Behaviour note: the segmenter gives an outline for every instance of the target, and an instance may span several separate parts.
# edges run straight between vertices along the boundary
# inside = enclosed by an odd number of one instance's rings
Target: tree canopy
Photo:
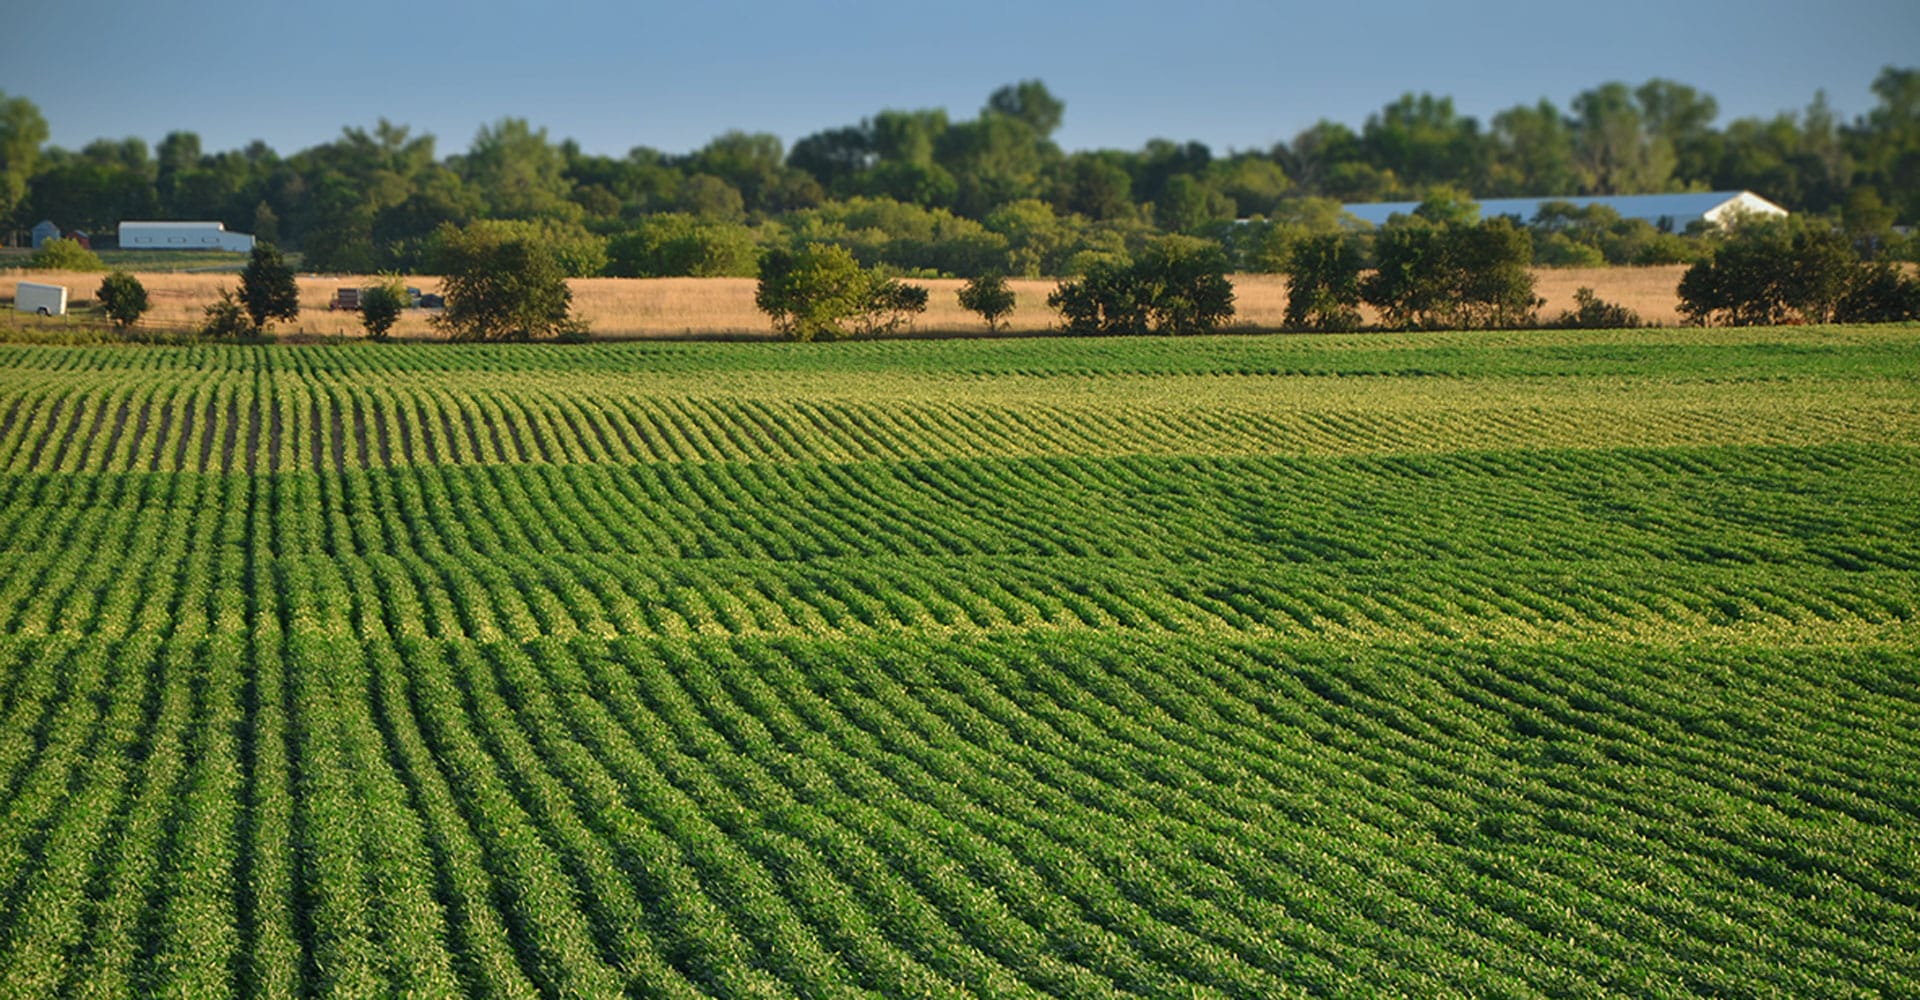
[[[1800,111],[1721,122],[1715,98],[1677,80],[1605,81],[1561,101],[1535,98],[1479,120],[1437,92],[1403,93],[1357,124],[1323,121],[1268,149],[1219,151],[1191,139],[1150,137],[1134,149],[1062,150],[1055,141],[1071,107],[1038,79],[997,87],[970,118],[938,108],[885,108],[786,143],[769,133],[732,129],[683,154],[636,146],[623,155],[591,153],[522,118],[503,117],[479,129],[464,148],[443,154],[432,137],[385,119],[286,156],[258,142],[236,150],[209,150],[195,133],[176,129],[151,149],[143,140],[102,138],[75,150],[47,146],[48,124],[30,100],[0,93],[0,212],[16,230],[46,216],[65,228],[104,232],[126,218],[209,218],[302,253],[306,268],[343,273],[427,267],[433,235],[441,226],[505,220],[610,241],[649,231],[650,220],[672,213],[694,220],[626,242],[619,258],[597,263],[632,273],[742,271],[740,248],[795,250],[823,240],[845,246],[865,265],[966,276],[988,273],[1070,275],[1142,250],[1154,237],[1171,233],[1206,236],[1229,250],[1231,267],[1277,269],[1300,237],[1336,232],[1339,221],[1312,206],[1379,199],[1420,200],[1445,187],[1479,198],[1751,189],[1797,213],[1842,216],[1856,245],[1877,254],[1903,252],[1896,228],[1920,224],[1920,68],[1886,67],[1873,82],[1874,106],[1847,121],[1817,92]],[[1660,233],[1596,221],[1534,236],[1537,261],[1563,264],[1691,259]],[[571,274],[596,257],[561,256]],[[1251,233],[1226,229],[1246,219],[1262,225]]]

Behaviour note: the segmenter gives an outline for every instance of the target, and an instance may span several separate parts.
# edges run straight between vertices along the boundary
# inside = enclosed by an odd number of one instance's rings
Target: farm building
[[[1718,226],[1739,215],[1783,216],[1788,213],[1778,205],[1747,191],[1611,196],[1572,196],[1556,198],[1500,198],[1478,201],[1482,218],[1512,216],[1522,223],[1531,222],[1545,203],[1566,202],[1581,207],[1598,205],[1610,208],[1626,219],[1641,219],[1664,231],[1683,232],[1696,221]],[[1344,211],[1374,226],[1382,225],[1394,214],[1411,215],[1420,202],[1398,202],[1358,203],[1342,205]]]
[[[31,246],[35,249],[41,248],[47,241],[60,238],[61,234],[60,227],[50,220],[44,220],[31,229]]]
[[[119,244],[121,249],[219,250],[246,253],[252,250],[255,239],[251,235],[226,231],[222,222],[142,222],[121,222],[119,226]]]

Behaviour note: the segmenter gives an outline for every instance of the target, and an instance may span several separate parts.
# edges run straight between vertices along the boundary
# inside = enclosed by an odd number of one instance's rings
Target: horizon
[[[439,159],[466,151],[478,130],[507,118],[522,118],[556,144],[572,139],[586,153],[619,158],[638,146],[682,156],[731,131],[774,134],[786,148],[816,132],[855,124],[884,109],[937,108],[957,121],[973,118],[995,87],[1038,78],[1067,108],[1055,141],[1063,150],[1138,150],[1154,139],[1202,142],[1217,153],[1272,150],[1322,119],[1354,128],[1404,93],[1432,93],[1485,127],[1495,113],[1547,99],[1564,113],[1576,93],[1613,81],[1676,80],[1714,98],[1721,111],[1712,124],[1801,112],[1823,91],[1838,121],[1851,123],[1874,107],[1870,83],[1885,66],[1913,63],[1910,42],[1920,35],[1920,6],[1865,0],[1818,12],[1779,0],[1756,4],[1696,3],[1683,9],[1632,0],[1604,25],[1503,0],[1443,13],[1400,2],[1375,4],[1368,37],[1343,45],[1350,11],[1275,11],[1253,3],[1207,0],[1176,24],[1165,24],[1158,8],[1131,0],[1092,15],[1056,7],[1036,10],[991,0],[958,26],[864,0],[832,5],[852,23],[819,25],[812,12],[737,2],[718,5],[745,15],[589,5],[544,14],[509,3],[456,10],[460,20],[413,19],[434,28],[340,44],[339,26],[381,22],[361,12],[392,10],[355,0],[318,12],[261,10],[222,0],[188,23],[165,8],[121,8],[101,0],[76,0],[59,8],[37,4],[15,19],[22,38],[51,41],[61,23],[107,24],[87,50],[119,70],[76,74],[68,49],[31,44],[0,78],[0,91],[33,101],[50,124],[49,145],[76,151],[92,141],[138,137],[154,148],[168,132],[193,132],[208,152],[238,150],[260,140],[282,157],[334,141],[348,128],[371,129],[381,118],[433,139]],[[238,86],[246,65],[228,71],[224,56],[153,59],[148,50],[227,53],[280,44],[274,88]],[[609,71],[625,32],[645,27],[688,41]],[[590,37],[548,26],[584,9],[608,26]],[[1001,40],[979,22],[1021,10],[1020,37]],[[1663,17],[1664,34],[1633,35],[1635,12]],[[1220,39],[1206,30],[1222,17],[1245,21],[1248,29]],[[939,29],[951,37],[943,52],[925,52],[925,34]],[[1085,45],[1054,47],[1054,37],[1076,31]],[[1685,38],[1709,31],[1716,40],[1703,50]],[[1299,37],[1335,40],[1299,52]],[[1580,45],[1546,43],[1578,30]],[[955,51],[984,50],[957,67]],[[835,74],[804,72],[825,61]],[[1469,58],[1490,48],[1501,58]]]

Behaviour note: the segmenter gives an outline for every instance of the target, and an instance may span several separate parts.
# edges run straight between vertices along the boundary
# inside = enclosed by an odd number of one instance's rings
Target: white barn
[[[255,238],[251,235],[226,231],[222,222],[169,222],[137,221],[119,223],[119,244],[121,249],[217,250],[246,253],[252,250]]]
[[[1543,204],[1563,201],[1581,207],[1600,205],[1613,209],[1624,219],[1642,219],[1659,229],[1680,233],[1697,220],[1719,227],[1739,215],[1782,216],[1788,214],[1784,208],[1748,191],[1609,196],[1572,196],[1556,198],[1500,198],[1478,201],[1482,219],[1509,215],[1524,224],[1532,222]],[[1342,210],[1371,225],[1381,226],[1394,214],[1412,215],[1420,202],[1347,203]]]

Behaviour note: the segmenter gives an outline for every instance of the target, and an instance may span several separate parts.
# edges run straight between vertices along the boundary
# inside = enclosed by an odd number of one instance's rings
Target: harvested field
[[[588,278],[571,280],[577,313],[589,322],[596,337],[604,339],[693,338],[707,336],[754,338],[771,336],[767,320],[753,305],[755,280],[743,278],[682,278],[648,279]],[[1639,268],[1537,269],[1543,321],[1572,308],[1575,289],[1587,285],[1605,300],[1631,307],[1649,322],[1671,326],[1679,321],[1675,293],[1684,266]],[[197,323],[221,289],[238,286],[233,274],[140,273],[154,305],[145,322],[161,328],[181,328]],[[301,276],[301,318],[282,333],[353,337],[363,334],[356,314],[326,311],[336,289],[366,285],[372,279],[362,276]],[[1234,275],[1237,301],[1234,329],[1276,329],[1284,322],[1287,281],[1279,275]],[[984,323],[958,306],[956,294],[963,282],[956,279],[914,279],[930,291],[929,310],[914,323],[920,333],[985,334]],[[1055,326],[1058,317],[1044,302],[1057,283],[1054,279],[1011,279],[1017,305],[1006,329],[1015,333],[1039,333]],[[0,297],[11,297],[19,279],[67,284],[74,300],[91,298],[100,275],[14,271],[0,274]],[[404,314],[393,335],[402,338],[437,339],[425,312],[412,310]],[[438,290],[438,278],[410,277],[406,282],[429,293]]]

